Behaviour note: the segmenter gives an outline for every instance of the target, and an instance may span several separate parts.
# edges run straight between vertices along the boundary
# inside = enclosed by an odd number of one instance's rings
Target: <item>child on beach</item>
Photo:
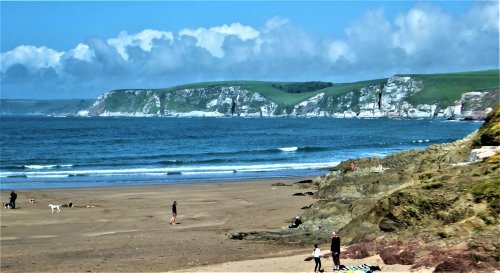
[[[170,223],[171,225],[175,225],[176,223],[177,210],[176,207],[177,204],[175,200],[172,205],[172,218],[171,216]]]
[[[313,255],[315,263],[315,273],[317,273],[322,272],[321,267],[321,261],[320,256],[321,258],[321,252],[317,244],[314,245],[315,248],[313,252]]]

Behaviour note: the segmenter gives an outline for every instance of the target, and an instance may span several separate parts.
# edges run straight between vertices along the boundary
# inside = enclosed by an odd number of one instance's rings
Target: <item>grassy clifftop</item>
[[[286,106],[291,106],[301,102],[312,96],[329,89],[327,87],[323,88],[317,88],[317,83],[322,83],[329,86],[333,85],[333,83],[323,82],[279,82],[257,81],[221,81],[219,82],[206,82],[182,85],[158,90],[160,93],[176,91],[182,89],[205,88],[210,87],[223,86],[227,87],[232,86],[239,86],[243,89],[258,93],[279,104]],[[285,87],[294,86],[295,88],[291,91]]]
[[[226,81],[194,83],[159,89],[152,89],[155,93],[163,94],[168,92],[172,92],[184,89],[207,88],[221,86],[225,87],[234,86],[239,86],[244,89],[259,93],[278,104],[286,107],[295,105],[319,93],[324,93],[328,95],[339,96],[346,94],[348,92],[375,85],[382,85],[387,82],[387,78],[378,79],[347,83],[313,82],[279,82],[257,81]],[[496,88],[500,87],[500,70],[489,70],[485,71],[439,74],[416,74],[398,75],[401,76],[408,76],[422,80],[424,84],[423,90],[409,99],[411,104],[431,104],[437,102],[442,106],[453,105],[455,101],[460,99],[461,94],[468,91]]]
[[[498,88],[500,85],[500,70],[489,70],[485,71],[455,73],[437,74],[409,74],[404,76],[408,76],[420,79],[424,82],[424,89],[416,95],[409,98],[409,102],[415,105],[432,102],[439,102],[441,107],[449,105],[453,105],[455,101],[459,100],[462,93],[470,91],[474,91],[484,89],[489,89]]]
[[[325,92],[323,93],[334,95],[342,95],[350,91],[359,89],[376,84],[383,84],[388,80],[386,79],[381,79],[362,81],[350,83],[313,82],[279,82],[257,81],[231,81],[205,82],[182,85],[166,88],[154,90],[159,93],[171,92],[183,89],[205,88],[221,86],[225,87],[234,86],[239,86],[244,89],[259,93],[271,100],[283,106],[293,106],[319,93]],[[322,83],[327,86],[323,88],[314,88],[315,83]],[[296,87],[291,91],[286,88],[279,88],[283,86],[285,87],[290,86]]]

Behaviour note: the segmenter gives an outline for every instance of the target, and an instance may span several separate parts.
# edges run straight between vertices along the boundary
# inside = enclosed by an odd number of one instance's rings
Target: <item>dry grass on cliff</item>
[[[467,161],[473,148],[486,145],[497,147],[500,143],[500,110],[498,107],[488,115],[487,120],[476,134],[453,143],[431,146],[423,151],[410,151],[394,154],[382,159],[378,158],[367,158],[343,162],[336,167],[333,173],[315,180],[313,186],[318,188],[316,195],[321,200],[305,213],[306,223],[310,227],[323,226],[316,230],[326,236],[330,229],[339,229],[344,243],[357,243],[367,246],[371,255],[380,254],[390,260],[398,262],[408,262],[409,257],[415,268],[426,266],[440,266],[446,269],[456,260],[463,270],[478,271],[500,268],[500,244],[495,239],[500,228],[500,162],[499,154],[487,160],[458,166],[451,164]],[[356,171],[351,170],[352,161],[359,167]],[[381,253],[396,253],[393,255],[386,255]],[[369,247],[376,242],[377,247]],[[383,249],[395,248],[389,251]]]

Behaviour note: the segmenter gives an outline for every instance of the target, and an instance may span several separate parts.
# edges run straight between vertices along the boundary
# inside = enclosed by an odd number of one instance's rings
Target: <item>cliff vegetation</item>
[[[313,242],[329,243],[331,230],[338,230],[344,245],[349,245],[341,257],[362,258],[379,253],[386,264],[406,264],[415,269],[423,267],[434,268],[435,272],[451,271],[456,272],[490,272],[500,268],[500,243],[497,236],[500,226],[500,107],[498,106],[487,117],[485,122],[478,131],[462,140],[447,144],[433,145],[424,150],[414,150],[393,154],[383,158],[364,158],[347,160],[332,168],[330,174],[308,181],[303,181],[294,185],[298,190],[312,192],[318,201],[305,208],[301,217],[305,223],[296,229],[284,229],[274,232],[260,232],[232,233],[229,238],[244,238],[252,240],[270,240],[282,243],[295,243],[309,245]]]
[[[337,83],[314,81],[306,82],[229,81],[196,83],[160,89],[124,89],[111,91],[99,97],[92,107],[81,111],[81,115],[102,116],[252,116],[260,117],[267,116],[313,116],[347,118],[357,117],[376,118],[380,117],[399,118],[431,118],[436,117],[466,119],[482,119],[499,99],[499,69],[486,71],[442,74],[412,75],[396,75],[389,78],[347,83]]]

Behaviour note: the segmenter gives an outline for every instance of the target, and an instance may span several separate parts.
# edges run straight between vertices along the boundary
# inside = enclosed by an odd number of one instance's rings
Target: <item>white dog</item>
[[[56,205],[50,204],[47,206],[51,208],[51,213],[54,213],[55,210],[57,210],[59,214],[61,211],[60,209],[61,205]]]

